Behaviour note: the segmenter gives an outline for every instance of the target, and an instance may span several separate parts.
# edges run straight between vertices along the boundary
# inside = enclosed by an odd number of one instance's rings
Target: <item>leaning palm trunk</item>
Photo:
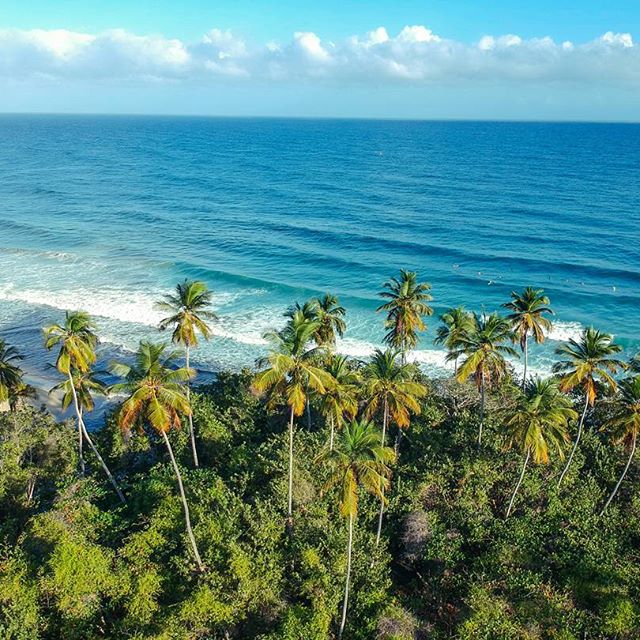
[[[482,443],[483,428],[484,424],[485,400],[485,388],[484,371],[481,376],[480,387],[481,402],[480,405],[480,421],[478,435],[477,444],[479,448]]]
[[[334,433],[335,429],[334,422],[334,417],[332,413],[330,416],[330,449],[332,452],[334,445]]]
[[[634,433],[632,441],[632,445],[630,454],[622,474],[619,479],[614,489],[610,495],[607,501],[599,515],[602,516],[617,493],[627,473],[636,450],[636,434]]]
[[[351,566],[352,553],[353,531],[353,513],[349,517],[349,521],[347,553],[347,570],[345,584],[345,589],[343,603],[341,623],[338,634],[338,640],[341,640],[346,623],[350,582]]]
[[[188,416],[189,426],[189,432],[191,444],[194,465],[197,469],[199,466],[199,462],[196,445],[195,434],[193,423],[193,417],[191,412]],[[185,363],[188,371],[190,367],[190,350],[187,345],[185,356]],[[190,384],[191,383],[187,382],[186,389],[187,400],[188,400],[190,404]]]
[[[122,503],[126,505],[126,500],[116,481],[90,437],[82,418],[82,411],[80,411],[80,422],[82,430],[82,433],[86,439],[108,478]]]
[[[289,467],[288,490],[288,514],[289,524],[292,520],[293,492],[293,438],[294,432],[293,428],[294,424],[294,410],[292,406],[290,410],[289,431]]]
[[[584,422],[586,414],[588,408],[589,400],[588,394],[585,394],[585,403],[584,407],[579,423],[577,435],[572,450],[565,466],[563,470],[559,479],[557,487],[560,487],[564,477],[568,470],[580,440]]]
[[[527,378],[528,360],[528,336],[525,334],[523,349],[524,357],[524,364],[523,373],[522,388],[523,392],[525,390]]]
[[[77,421],[78,431],[78,442],[79,458],[80,472],[81,476],[85,476],[85,463],[83,455],[83,427],[82,429],[83,422],[73,378],[71,373],[71,369],[68,370],[68,378],[72,394]]]
[[[170,456],[171,461],[177,480],[180,494],[183,506],[187,531],[190,541],[196,562],[200,571],[204,571],[204,567],[197,547],[196,542],[191,525],[189,509],[180,472],[174,456],[172,448],[166,432],[162,431],[162,435],[166,446]]]
[[[381,493],[380,508],[379,512],[378,523],[376,538],[376,546],[379,544],[381,536],[382,525],[383,521],[384,509],[384,487],[381,487]],[[381,443],[384,447],[385,443],[386,432],[388,424],[388,402],[385,398],[384,404],[383,415],[383,425]]]
[[[511,498],[505,518],[508,519],[512,510],[516,495],[522,483],[529,460],[531,451],[527,448],[527,453],[521,472],[520,476]]]

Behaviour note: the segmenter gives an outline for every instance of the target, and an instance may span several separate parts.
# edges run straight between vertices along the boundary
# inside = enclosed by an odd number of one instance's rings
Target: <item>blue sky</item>
[[[609,30],[616,32],[637,32],[640,21],[640,3],[636,0],[537,0],[530,2],[515,0],[324,0],[320,2],[306,2],[298,0],[266,1],[252,0],[43,0],[0,2],[0,24],[26,29],[36,27],[94,31],[119,27],[138,33],[158,32],[185,39],[195,39],[211,28],[231,29],[241,35],[258,39],[287,38],[295,31],[313,31],[324,37],[338,38],[364,32],[383,25],[390,31],[398,31],[407,24],[424,24],[436,32],[458,40],[475,40],[488,33],[516,33],[525,38],[547,35],[559,40],[589,40]]]
[[[27,0],[0,3],[0,111],[40,111],[380,117],[637,120],[640,113],[640,49],[633,36],[640,38],[640,1],[627,0],[554,2],[424,0],[291,2],[169,0]]]

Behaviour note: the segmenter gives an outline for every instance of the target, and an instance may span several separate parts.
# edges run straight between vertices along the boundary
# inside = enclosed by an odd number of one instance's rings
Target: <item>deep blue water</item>
[[[545,347],[533,349],[533,369],[548,370],[557,341],[575,335],[588,324],[614,333],[631,355],[640,344],[640,125],[117,117],[0,116],[0,333],[26,353],[26,366],[33,375],[51,377],[38,328],[61,317],[64,308],[84,308],[98,317],[105,352],[134,348],[139,338],[152,336],[159,316],[152,303],[182,278],[204,278],[213,289],[220,321],[215,338],[196,353],[196,363],[203,368],[236,367],[252,363],[264,348],[261,333],[282,323],[281,314],[289,303],[329,290],[338,294],[348,310],[349,330],[340,350],[363,357],[381,340],[383,319],[374,312],[381,283],[401,267],[415,269],[432,285],[436,313],[453,304],[494,311],[513,290],[529,285],[545,288],[557,313],[557,326]],[[443,354],[432,345],[434,318],[416,356],[428,370],[442,372]]]

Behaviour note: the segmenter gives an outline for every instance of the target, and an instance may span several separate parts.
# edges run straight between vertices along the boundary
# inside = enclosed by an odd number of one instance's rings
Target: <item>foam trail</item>
[[[583,326],[578,322],[563,322],[559,321],[553,323],[551,330],[549,332],[545,332],[546,336],[549,340],[566,342],[571,339],[578,339],[583,331]]]

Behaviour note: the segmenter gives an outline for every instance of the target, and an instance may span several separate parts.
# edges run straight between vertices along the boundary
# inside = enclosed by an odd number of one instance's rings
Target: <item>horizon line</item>
[[[207,114],[124,112],[112,112],[88,111],[84,112],[60,111],[47,112],[43,111],[0,111],[0,117],[7,116],[51,116],[84,117],[174,118],[260,120],[313,120],[342,121],[419,122],[481,123],[562,124],[607,124],[640,125],[640,120],[582,119],[506,118],[440,117],[365,116],[329,116],[307,115],[258,115]]]

